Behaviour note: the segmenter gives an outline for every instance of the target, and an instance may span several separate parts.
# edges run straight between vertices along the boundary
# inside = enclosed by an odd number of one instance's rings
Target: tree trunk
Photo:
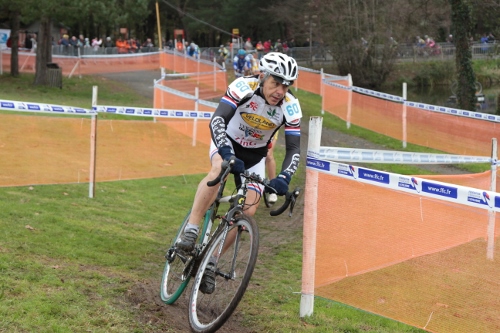
[[[469,39],[472,23],[470,7],[467,0],[450,0],[451,7],[452,23],[455,28],[456,61],[457,83],[457,96],[458,107],[462,109],[474,111],[476,109],[475,86],[475,75],[472,66],[472,57]]]
[[[20,15],[18,11],[12,11],[10,14],[10,22],[11,36],[10,34],[11,42],[11,58],[10,75],[14,77],[19,77],[19,57],[18,59],[19,53],[19,39],[20,19]]]
[[[34,81],[34,85],[48,85],[47,66],[48,63],[52,62],[52,56],[51,29],[51,22],[50,18],[45,15],[41,17],[39,33],[37,37],[36,60],[36,72]]]

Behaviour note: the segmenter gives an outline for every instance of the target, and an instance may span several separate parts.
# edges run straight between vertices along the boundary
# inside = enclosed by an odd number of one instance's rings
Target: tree
[[[11,31],[10,35],[11,41],[11,60],[10,75],[15,77],[19,76],[18,48],[19,40],[20,16],[20,3],[13,2],[8,0],[0,0],[0,20],[5,19],[9,21],[9,27]]]
[[[457,77],[457,99],[458,105],[461,109],[470,110],[475,110],[475,75],[472,66],[472,57],[469,39],[470,40],[472,24],[471,11],[470,5],[467,0],[450,0],[451,8],[451,18],[455,33],[454,37],[456,49],[456,56],[455,61]]]

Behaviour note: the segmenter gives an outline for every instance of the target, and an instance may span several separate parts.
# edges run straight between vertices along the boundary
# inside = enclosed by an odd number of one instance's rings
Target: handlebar
[[[217,177],[213,180],[207,182],[208,187],[212,187],[218,184],[221,180],[222,179],[226,177],[229,173],[231,169],[230,167],[234,164],[234,159],[229,159],[231,160],[224,160],[221,165],[221,171]]]
[[[300,195],[300,189],[301,188],[297,187],[291,192],[287,192],[285,195],[285,201],[282,206],[277,209],[270,212],[271,217],[272,216],[276,216],[281,214],[290,206],[289,218],[290,216],[291,218],[293,211],[293,209],[295,205],[297,197]]]
[[[270,212],[270,216],[277,216],[281,214],[290,207],[289,217],[293,216],[292,215],[294,206],[295,206],[296,200],[300,194],[301,189],[297,186],[294,190],[285,194],[285,201],[282,206],[277,209]],[[230,173],[232,165],[234,164],[234,159],[230,158],[232,159],[222,161],[221,170],[219,174],[216,178],[212,180],[207,182],[208,187],[212,187],[216,185]],[[269,181],[266,179],[262,180],[259,176],[254,173],[250,174],[246,170],[243,176],[263,185],[264,187],[275,191],[275,189],[269,186]]]

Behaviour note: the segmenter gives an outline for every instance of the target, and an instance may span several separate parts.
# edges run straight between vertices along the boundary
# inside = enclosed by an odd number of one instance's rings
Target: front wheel
[[[189,322],[193,332],[214,332],[220,328],[234,311],[244,294],[249,282],[256,263],[258,252],[258,228],[254,219],[242,214],[229,229],[226,238],[223,232],[217,235],[201,262],[193,284],[189,305]],[[204,293],[199,289],[208,263],[216,261],[215,270],[215,288],[211,294]]]

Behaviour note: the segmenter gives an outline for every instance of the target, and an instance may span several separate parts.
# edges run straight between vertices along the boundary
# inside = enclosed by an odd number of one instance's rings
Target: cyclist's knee
[[[222,157],[218,154],[214,154],[212,157],[211,162],[211,168],[208,175],[210,177],[212,177],[212,179],[215,179],[219,174],[221,170]]]
[[[251,190],[247,192],[247,197],[246,201],[247,205],[245,207],[245,211],[244,211],[246,215],[253,216],[256,212],[257,209],[259,205],[261,194],[253,190]]]

